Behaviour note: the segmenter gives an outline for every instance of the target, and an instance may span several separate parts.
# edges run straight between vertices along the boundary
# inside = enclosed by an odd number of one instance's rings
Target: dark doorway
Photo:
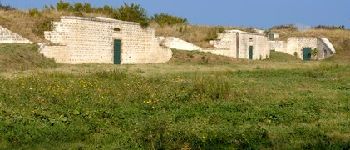
[[[121,64],[121,40],[117,39],[115,39],[114,42],[114,64]]]
[[[249,46],[249,59],[252,60],[253,58],[253,46]]]
[[[311,61],[311,53],[312,49],[310,48],[303,48],[303,60],[309,61],[310,59]]]

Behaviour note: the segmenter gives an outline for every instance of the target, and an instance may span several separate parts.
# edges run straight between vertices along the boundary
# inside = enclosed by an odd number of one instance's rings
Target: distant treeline
[[[102,14],[109,17],[120,20],[140,23],[143,26],[148,26],[150,22],[154,22],[159,24],[161,26],[167,25],[188,24],[187,19],[163,13],[156,14],[152,16],[148,16],[147,11],[142,7],[138,4],[133,3],[129,4],[125,3],[119,7],[113,7],[109,5],[106,5],[102,7],[94,7],[89,3],[73,3],[65,2],[61,0],[55,5],[45,5],[43,10],[39,11],[38,9],[30,9],[29,11],[30,15],[34,16],[39,15],[44,12],[48,11],[71,12],[78,16],[83,16],[84,13],[89,13]]]
[[[345,26],[343,25],[337,26],[333,26],[321,25],[317,25],[319,26],[315,26],[314,28],[319,29],[345,29]]]
[[[330,30],[335,29],[346,29],[344,25],[337,26],[323,25],[318,25],[310,28],[317,29],[332,29]],[[298,30],[298,27],[296,25],[292,24],[287,24],[283,25],[274,26],[270,29],[285,29],[294,30]]]
[[[9,5],[5,5],[0,2],[0,10],[8,10],[6,11],[11,10],[17,10]]]

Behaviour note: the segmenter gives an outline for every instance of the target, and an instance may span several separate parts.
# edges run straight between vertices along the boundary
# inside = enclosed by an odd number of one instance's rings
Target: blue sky
[[[344,25],[348,28],[350,28],[350,0],[123,0],[65,0],[71,2],[88,2],[96,6],[110,5],[115,7],[120,6],[124,2],[129,3],[133,2],[141,4],[145,8],[147,9],[149,15],[156,13],[163,12],[187,18],[193,24],[218,25],[244,26],[266,28],[276,25],[293,23],[304,26],[327,25]],[[34,7],[41,8],[45,5],[55,4],[58,0],[0,0],[3,4],[7,4],[17,8],[25,9]]]

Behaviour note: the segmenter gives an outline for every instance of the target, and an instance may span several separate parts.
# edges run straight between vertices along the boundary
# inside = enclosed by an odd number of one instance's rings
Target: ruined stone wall
[[[32,42],[25,38],[24,38],[16,33],[14,33],[7,29],[2,27],[1,25],[0,28],[0,43],[32,43]]]
[[[121,64],[136,63],[163,63],[169,61],[172,55],[172,53],[170,49],[160,47],[155,36],[155,30],[148,28],[142,28],[139,24],[135,23],[127,22],[106,18],[91,18],[69,17],[62,17],[60,22],[54,22],[54,31],[45,32],[45,38],[47,39],[57,46],[46,46],[40,51],[46,56],[54,59],[60,63],[70,63],[74,64],[79,63],[114,63],[114,39],[121,39]]]

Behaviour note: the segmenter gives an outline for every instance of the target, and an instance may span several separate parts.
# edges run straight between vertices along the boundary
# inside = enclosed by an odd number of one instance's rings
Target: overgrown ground
[[[39,54],[35,45],[0,45],[0,149],[182,149],[329,149],[350,149],[350,103],[350,30],[333,30],[315,29],[303,32],[284,30],[279,30],[283,39],[292,36],[328,36],[335,46],[337,53],[334,57],[321,61],[304,62],[291,56],[280,53],[271,53],[271,59],[260,61],[237,60],[205,53],[174,51],[174,58],[167,64],[120,65],[94,64],[69,65],[57,64]],[[42,41],[42,32],[47,29],[46,22],[62,15],[58,13],[48,13],[34,18],[23,12],[0,11],[0,24],[36,42]],[[202,27],[186,29],[162,27],[157,30],[159,35],[181,36],[191,42],[204,43],[207,38],[213,37],[212,31],[219,29]],[[192,34],[180,34],[185,33],[205,33],[200,35]]]
[[[78,75],[63,73],[48,73],[36,74],[26,78],[1,79],[0,90],[0,148],[55,148],[120,149],[178,149],[187,147],[194,149],[249,148],[274,148],[278,149],[287,148],[349,148],[350,144],[349,110],[350,84],[350,67],[346,65],[329,65],[325,64],[309,69],[272,69],[234,72],[230,71],[208,72],[179,73],[154,77],[147,77],[121,69],[109,72],[100,72],[87,75]]]
[[[5,72],[21,71],[40,68],[52,68],[57,66],[53,59],[48,59],[38,53],[38,48],[36,45],[32,44],[0,44],[0,73]]]
[[[350,107],[349,103],[350,91],[350,70],[349,61],[341,56],[318,62],[304,62],[282,53],[272,53],[271,59],[262,61],[233,60],[229,58],[203,53],[174,51],[174,57],[169,64],[121,65],[90,64],[76,65],[57,65],[53,68],[38,68],[25,71],[2,71],[0,78],[0,149],[182,149],[266,149],[346,149],[350,148]],[[12,48],[18,57],[17,48]]]

